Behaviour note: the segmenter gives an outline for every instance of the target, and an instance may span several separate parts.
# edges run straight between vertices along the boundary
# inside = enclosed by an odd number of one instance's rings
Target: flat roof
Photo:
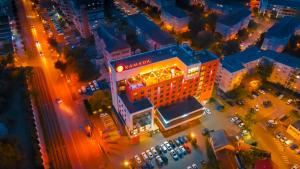
[[[269,29],[266,33],[265,37],[273,37],[282,38],[287,37],[291,35],[295,32],[297,28],[300,28],[300,18],[288,16],[282,18]]]
[[[127,17],[128,20],[131,25],[132,26],[136,27],[142,30],[143,33],[149,36],[149,38],[150,38],[163,45],[171,44],[175,44],[175,40],[169,33],[165,32],[162,30],[155,24],[151,21],[147,19],[147,17],[142,14],[135,14]]]
[[[300,9],[300,1],[298,0],[268,0],[268,3],[273,5],[277,5],[293,8]]]
[[[222,130],[217,130],[213,132],[210,133],[210,136],[212,141],[212,145],[214,149],[217,149],[225,146],[229,144],[230,144],[230,143],[225,132],[225,130],[221,129]]]
[[[163,118],[164,120],[169,121],[182,117],[182,118],[186,117],[192,112],[199,110],[200,110],[204,107],[193,97],[188,97],[188,98],[182,101],[180,101],[170,105],[161,107],[158,108],[158,111]]]
[[[138,54],[134,55],[124,58],[118,60],[114,60],[110,62],[113,67],[116,68],[116,66],[121,65],[127,65],[133,63],[134,63],[148,59],[150,60],[150,63],[147,64],[149,64],[177,57],[178,58],[185,64],[188,66],[195,64],[200,63],[200,61],[196,59],[192,56],[192,53],[188,52],[182,47],[178,45],[174,45],[156,50],[151,51]]]
[[[233,12],[219,18],[217,22],[218,22],[225,25],[230,26],[234,25],[240,22],[246,18],[251,15],[251,11],[249,9],[245,8],[241,8]]]
[[[194,58],[198,59],[201,63],[204,63],[209,62],[214,60],[218,60],[219,58],[219,57],[206,49],[195,53]]]
[[[300,131],[300,119],[295,122],[291,124],[291,125],[299,131]]]
[[[188,17],[185,11],[175,6],[165,6],[167,7],[163,7],[162,10],[167,13],[168,13],[173,16],[179,18],[183,18]]]
[[[243,51],[232,55],[225,56],[223,60],[221,61],[222,65],[222,67],[229,71],[229,72],[233,73],[237,71],[241,70],[245,68],[242,64],[250,63],[249,62],[264,58],[289,66],[293,68],[300,68],[300,59],[296,57],[289,55],[281,53],[277,53],[277,52],[271,50],[267,50],[265,51],[253,46],[254,47],[250,47]]]
[[[119,96],[122,100],[128,110],[130,114],[132,114],[145,109],[153,107],[152,103],[146,98],[133,102],[129,101],[129,100],[126,94],[125,93],[121,93],[120,95],[119,93]]]
[[[106,46],[106,50],[110,52],[116,51],[121,49],[130,48],[129,44],[124,40],[116,34],[114,26],[110,26],[102,24],[101,24],[97,30],[96,31],[97,35],[101,38],[102,38]]]

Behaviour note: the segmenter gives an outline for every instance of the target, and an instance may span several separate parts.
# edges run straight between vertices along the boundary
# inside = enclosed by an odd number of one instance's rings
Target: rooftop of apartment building
[[[282,6],[294,8],[300,9],[300,1],[298,0],[268,0],[268,4],[276,5],[278,6]]]
[[[216,150],[220,148],[224,147],[230,144],[230,142],[226,134],[225,130],[217,130],[215,131],[210,133],[211,141],[213,149]]]
[[[167,13],[168,13],[174,17],[179,18],[183,18],[188,17],[188,16],[185,11],[175,6],[165,6],[167,7],[163,7],[162,10]]]
[[[218,21],[218,23],[220,23],[224,25],[231,26],[235,25],[240,22],[246,18],[251,15],[251,11],[249,9],[245,8],[241,8],[228,14],[219,18]]]
[[[144,110],[148,108],[154,107],[153,106],[150,101],[146,98],[144,98],[140,100],[132,102],[130,101],[125,93],[121,93],[120,95],[119,93],[119,97],[120,97],[127,108],[129,112],[129,113],[133,113]]]
[[[98,7],[101,7],[103,5],[104,1],[102,0],[71,0],[76,7],[78,8],[82,6],[83,6],[88,9],[94,9]]]
[[[291,124],[291,125],[299,131],[300,131],[300,119],[298,120]]]
[[[121,37],[118,33],[116,27],[111,25],[110,26],[102,24],[99,27],[96,31],[96,32],[99,37],[99,38],[103,39],[104,42],[106,46],[106,50],[109,52],[111,52],[127,48],[130,48],[130,45],[123,39]]]
[[[287,37],[294,33],[297,28],[300,29],[300,18],[288,16],[285,17],[281,19],[268,30],[265,36],[266,37],[273,37],[282,38]]]
[[[291,67],[294,68],[300,68],[300,59],[286,54],[280,53],[278,53],[274,51],[268,50],[264,51],[256,47],[250,47],[248,48],[242,52],[237,53],[232,55],[226,56],[224,58],[221,62],[222,63],[222,67],[229,71],[229,72],[233,73],[240,70],[245,69],[244,64],[263,58],[278,62]]]
[[[140,29],[143,33],[148,35],[150,38],[163,45],[172,44],[176,43],[175,42],[174,38],[169,34],[168,33],[163,31],[155,24],[151,21],[147,19],[147,17],[142,14],[135,14],[127,17],[130,24]]]

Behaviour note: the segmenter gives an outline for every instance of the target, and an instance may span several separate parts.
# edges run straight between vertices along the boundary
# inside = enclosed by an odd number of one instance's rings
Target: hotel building
[[[212,94],[219,61],[218,57],[205,50],[197,52],[193,51],[190,47],[186,46],[173,45],[171,46],[135,55],[110,62],[110,80],[113,106],[122,120],[128,133],[131,138],[153,130],[154,117],[158,122],[158,126],[163,130],[168,130],[193,120],[199,119],[203,113],[203,107],[199,102],[209,99]]]

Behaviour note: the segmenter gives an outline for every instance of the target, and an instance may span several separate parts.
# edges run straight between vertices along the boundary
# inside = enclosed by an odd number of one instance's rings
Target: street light
[[[191,133],[191,137],[194,138],[195,136],[195,134],[193,133]]]
[[[129,161],[127,160],[124,161],[124,165],[127,169],[129,166]]]

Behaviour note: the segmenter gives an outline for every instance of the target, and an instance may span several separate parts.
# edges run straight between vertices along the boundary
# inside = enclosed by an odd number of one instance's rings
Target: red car
[[[187,152],[187,153],[191,153],[191,150],[189,146],[185,144],[183,146]]]

